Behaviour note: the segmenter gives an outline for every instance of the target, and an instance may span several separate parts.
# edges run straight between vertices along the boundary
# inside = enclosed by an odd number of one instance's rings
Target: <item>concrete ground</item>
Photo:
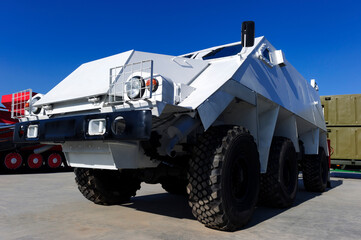
[[[158,185],[142,185],[141,189],[131,203],[118,206],[98,206],[85,199],[77,189],[72,171],[66,173],[7,175],[0,175],[0,240],[17,239],[32,240],[41,239],[173,239],[268,239],[360,239],[361,233],[361,182],[360,175],[339,174],[332,177],[332,188],[321,194],[311,193],[305,191],[301,180],[296,201],[293,208],[283,210],[260,207],[256,210],[252,221],[242,230],[231,233],[208,229],[194,219],[189,208],[185,197],[171,195],[167,193]]]

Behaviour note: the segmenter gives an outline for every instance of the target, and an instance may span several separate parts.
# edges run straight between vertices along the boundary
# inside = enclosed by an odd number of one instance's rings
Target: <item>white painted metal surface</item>
[[[121,168],[125,169],[128,168],[138,168],[155,167],[159,164],[150,160],[141,151],[139,144],[139,142],[129,142],[131,141],[116,143],[106,143],[99,141],[93,142],[67,142],[62,145],[63,151],[65,154],[68,164],[74,167],[88,167],[102,169],[108,169],[113,170]]]
[[[113,67],[126,64],[129,58],[133,54],[134,50],[129,51],[112,56],[83,64],[68,76],[45,95],[41,100],[37,102],[36,106],[50,104],[58,102],[70,101],[86,97],[102,95],[107,93],[109,88],[109,69]]]
[[[130,111],[140,109],[151,109],[153,116],[161,118],[164,109],[169,106],[168,110],[173,108],[174,114],[191,110],[195,116],[199,116],[204,131],[212,126],[226,124],[240,125],[248,128],[257,143],[260,159],[262,172],[266,171],[270,146],[273,136],[283,136],[288,138],[293,142],[296,152],[300,151],[299,141],[302,141],[306,154],[317,154],[320,146],[327,150],[326,135],[326,128],[318,93],[286,59],[284,53],[273,46],[263,36],[255,39],[254,47],[240,48],[240,42],[215,47],[187,54],[179,57],[134,51],[130,51],[84,64],[77,69],[37,102],[36,106],[51,106],[46,112],[48,117],[56,117],[65,114],[83,114],[95,111],[105,112],[110,111]],[[75,166],[86,166],[87,164],[101,168],[112,168],[143,167],[145,162],[138,162],[139,154],[128,145],[117,146],[117,150],[106,144],[105,151],[94,155],[90,154],[87,147],[80,147],[76,153],[68,147],[72,144],[64,143],[67,159]],[[125,86],[129,78],[137,75],[143,78],[153,76],[161,83],[158,90],[152,96],[145,94],[136,99],[129,99],[126,95]],[[144,76],[137,71],[133,71],[117,85],[118,78],[122,78],[124,65],[131,66],[147,60],[153,64],[147,71],[149,76]],[[163,126],[153,126],[153,130],[162,135],[173,123],[168,123]],[[115,97],[118,87],[122,101],[109,102],[109,95]],[[114,155],[115,151],[119,157],[122,151],[130,160],[122,163]],[[231,48],[240,50],[231,54],[222,55],[222,50]],[[98,154],[102,154],[104,161],[98,162]],[[137,162],[133,166],[129,161]]]

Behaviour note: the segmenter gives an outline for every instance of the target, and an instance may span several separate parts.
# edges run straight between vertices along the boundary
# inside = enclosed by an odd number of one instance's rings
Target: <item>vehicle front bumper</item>
[[[14,142],[17,143],[42,142],[46,142],[63,143],[67,141],[77,141],[100,140],[118,141],[127,140],[146,140],[150,138],[151,127],[152,123],[152,117],[151,110],[140,110],[138,111],[131,111],[117,112],[82,115],[42,120],[38,120],[18,123],[15,125],[14,136]],[[102,135],[89,135],[88,128],[89,122],[93,119],[105,119],[106,123],[105,128],[105,133]],[[112,124],[117,117],[122,117],[125,122],[125,130],[120,134],[115,134],[112,130]],[[37,126],[38,132],[37,137],[28,138],[27,134],[29,126],[33,126]]]

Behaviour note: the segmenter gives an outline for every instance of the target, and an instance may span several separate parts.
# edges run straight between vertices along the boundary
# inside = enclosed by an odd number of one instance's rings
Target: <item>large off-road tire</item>
[[[319,154],[315,156],[305,156],[302,162],[303,183],[307,191],[316,192],[322,192],[326,190],[329,173],[329,164],[326,153],[323,148],[319,148]]]
[[[79,191],[83,194],[85,198],[97,204],[104,205],[109,205],[120,204],[129,201],[130,197],[135,196],[137,190],[140,189],[140,181],[135,177],[127,172],[121,172],[114,170],[87,169],[85,168],[75,168],[74,172],[76,176],[75,180],[78,186]]]
[[[187,190],[186,190],[188,182],[187,179],[183,179],[171,176],[170,177],[166,177],[162,179],[161,184],[163,189],[167,191],[167,192],[171,194],[182,195],[187,195]]]
[[[280,208],[285,208],[292,205],[296,196],[298,185],[298,164],[295,149],[291,140],[283,137],[274,137],[271,145],[267,169],[267,173],[261,174],[261,181],[259,203],[263,205]]]
[[[189,205],[191,206],[193,215],[202,223],[211,228],[222,230],[233,231],[238,229],[245,225],[250,219],[253,214],[257,201],[259,190],[260,165],[257,148],[253,138],[246,129],[238,127],[213,127],[206,131],[199,139],[194,149],[194,153],[189,164],[189,182],[187,189],[189,196]]]

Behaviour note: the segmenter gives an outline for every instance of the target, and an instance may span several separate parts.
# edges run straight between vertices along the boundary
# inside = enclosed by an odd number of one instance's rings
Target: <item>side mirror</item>
[[[242,34],[241,38],[242,46],[245,47],[251,47],[254,45],[255,31],[255,23],[252,21],[246,21],[242,23]]]

